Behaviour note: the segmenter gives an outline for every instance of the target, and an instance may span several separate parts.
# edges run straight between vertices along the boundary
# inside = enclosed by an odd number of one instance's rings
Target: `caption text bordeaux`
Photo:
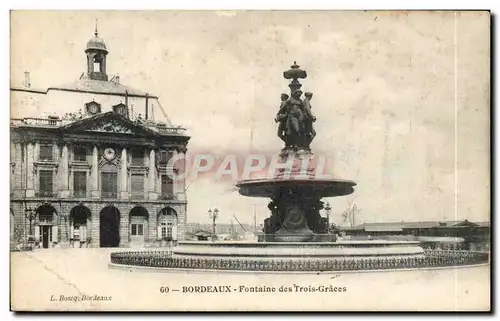
[[[323,285],[308,285],[306,286],[293,284],[288,286],[283,285],[279,287],[269,286],[249,286],[241,285],[236,287],[227,285],[213,286],[184,286],[180,289],[172,289],[173,292],[192,293],[214,293],[243,292],[247,293],[256,292],[300,292],[304,293],[311,292],[324,292],[341,293],[347,291],[347,287],[343,286]],[[166,293],[170,292],[169,287],[160,287],[160,293]]]

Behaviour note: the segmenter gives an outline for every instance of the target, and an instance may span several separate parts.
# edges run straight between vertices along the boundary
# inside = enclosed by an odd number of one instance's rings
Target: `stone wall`
[[[52,205],[56,211],[54,214],[53,223],[59,225],[58,234],[58,242],[48,246],[51,247],[57,246],[64,247],[69,247],[69,242],[70,226],[69,215],[71,211],[75,206],[82,205],[90,209],[91,215],[87,229],[87,236],[91,237],[90,247],[100,247],[100,213],[106,207],[111,205],[117,208],[120,213],[119,233],[120,235],[120,247],[128,247],[130,244],[130,232],[129,221],[130,211],[137,206],[145,208],[148,213],[148,217],[147,232],[146,231],[144,246],[160,245],[157,229],[158,215],[159,211],[166,207],[170,207],[177,212],[177,240],[185,240],[186,222],[186,204],[175,202],[170,203],[166,202],[145,202],[141,203],[135,202],[116,202],[110,203],[106,201],[94,200],[88,201],[52,200],[27,200],[15,200],[11,201],[11,206],[14,228],[19,234],[24,236],[29,234],[29,221],[26,217],[26,208],[30,208],[34,210],[45,203]],[[34,229],[37,221],[33,221],[32,226],[32,234],[34,234]]]

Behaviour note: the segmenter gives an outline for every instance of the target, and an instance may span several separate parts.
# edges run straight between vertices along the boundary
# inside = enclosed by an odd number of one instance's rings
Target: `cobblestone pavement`
[[[15,310],[153,310],[165,311],[208,310],[350,310],[484,310],[489,309],[490,266],[465,267],[456,269],[362,272],[351,272],[328,274],[268,274],[225,272],[225,273],[136,271],[108,268],[109,254],[121,249],[50,249],[31,252],[15,252],[11,254],[11,307]]]

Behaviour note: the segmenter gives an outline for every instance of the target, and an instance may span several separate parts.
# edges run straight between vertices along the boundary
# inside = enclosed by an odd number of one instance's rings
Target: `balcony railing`
[[[73,196],[73,197],[78,198],[86,198],[87,196],[87,192],[85,191],[74,191]]]
[[[117,198],[117,192],[115,191],[101,191],[101,197],[104,198]]]
[[[35,197],[50,197],[48,198],[56,197],[56,193],[47,191],[37,191],[39,192],[35,192]]]
[[[161,200],[175,200],[176,198],[176,194],[172,193],[168,193],[164,194],[161,194],[158,199]]]
[[[140,194],[132,194],[130,195],[130,199],[135,199],[135,200],[139,199],[143,199],[145,198],[144,193]]]
[[[20,126],[41,127],[51,127],[55,128],[64,125],[67,121],[61,119],[41,118],[14,118],[12,119],[11,120],[11,126]]]
[[[156,125],[156,130],[160,133],[164,134],[183,135],[185,134],[186,129],[181,127],[168,127],[166,126],[168,125],[159,123],[157,124]]]

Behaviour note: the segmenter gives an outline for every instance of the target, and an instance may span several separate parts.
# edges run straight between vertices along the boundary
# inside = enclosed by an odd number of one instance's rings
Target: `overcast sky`
[[[98,18],[99,34],[106,42],[109,52],[107,63],[108,74],[119,74],[121,83],[158,96],[166,113],[174,123],[185,126],[192,137],[188,147],[190,153],[211,151],[219,155],[230,153],[246,154],[250,151],[277,152],[282,148],[273,119],[279,105],[280,93],[288,91],[287,82],[281,74],[295,61],[308,72],[303,89],[314,93],[312,105],[318,120],[315,124],[318,135],[312,145],[315,154],[330,158],[329,171],[337,177],[354,180],[359,185],[351,196],[332,199],[332,220],[341,223],[340,213],[353,201],[361,211],[355,222],[469,219],[473,221],[489,220],[489,18],[488,14],[441,12],[291,12],[169,12],[165,11],[123,12],[118,11],[52,12],[17,12],[11,15],[12,49],[12,85],[20,84],[25,70],[30,71],[32,86],[44,88],[75,81],[86,68],[85,43],[93,36],[94,22]],[[207,208],[219,207],[221,222],[228,222],[234,213],[242,221],[251,223],[254,204],[259,222],[268,216],[265,199],[248,199],[235,192],[230,182],[219,183],[205,177],[188,183],[188,222],[209,222]],[[58,105],[60,115],[68,111]]]

